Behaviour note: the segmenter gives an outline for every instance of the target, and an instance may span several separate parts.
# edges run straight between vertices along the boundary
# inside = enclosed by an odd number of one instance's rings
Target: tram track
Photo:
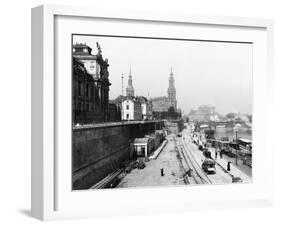
[[[202,170],[200,166],[193,155],[190,150],[188,150],[183,143],[184,142],[180,140],[175,138],[175,145],[178,149],[178,150],[181,155],[185,165],[187,166],[185,170],[189,177],[190,177],[194,180],[195,184],[212,184],[211,180],[208,177]]]

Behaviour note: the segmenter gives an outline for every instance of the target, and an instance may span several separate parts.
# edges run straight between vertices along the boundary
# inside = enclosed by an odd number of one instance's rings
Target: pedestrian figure
[[[231,171],[230,164],[231,164],[230,160],[227,164],[227,171]]]
[[[164,170],[165,169],[161,168],[161,176],[164,176]]]
[[[220,149],[220,159],[222,159],[222,155],[223,155],[222,151]]]
[[[217,154],[218,154],[216,149],[215,154],[215,159],[217,159]]]

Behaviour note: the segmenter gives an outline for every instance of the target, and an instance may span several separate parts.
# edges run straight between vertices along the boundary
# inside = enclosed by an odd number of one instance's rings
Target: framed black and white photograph
[[[253,42],[230,42],[144,37],[108,36],[85,34],[72,34],[72,41],[72,126],[72,190],[88,189],[194,185],[241,183],[248,183],[252,181],[252,110],[253,88],[252,83],[253,55]]]
[[[272,199],[272,179],[266,174],[271,168],[272,150],[266,137],[267,121],[271,107],[272,65],[272,21],[263,19],[180,15],[176,14],[157,14],[146,12],[131,12],[92,10],[85,8],[54,6],[49,5],[34,8],[32,14],[32,160],[32,216],[42,219],[54,219],[125,215],[139,213],[176,212],[185,210],[268,205]]]

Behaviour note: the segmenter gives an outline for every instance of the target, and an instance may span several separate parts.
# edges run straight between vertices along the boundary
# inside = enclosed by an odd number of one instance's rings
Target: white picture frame
[[[272,171],[272,159],[273,151],[266,137],[268,133],[268,127],[266,123],[272,109],[273,83],[273,21],[264,19],[176,14],[170,13],[139,12],[97,9],[67,6],[44,5],[32,9],[32,154],[32,193],[31,210],[32,216],[42,220],[50,220],[76,218],[137,214],[216,208],[248,207],[270,205],[273,200],[273,178],[267,176],[262,183],[263,170]],[[78,26],[84,20],[111,21],[124,21],[131,24],[138,23],[144,23],[147,27],[151,23],[157,26],[158,22],[162,26],[172,26],[176,25],[200,27],[205,30],[204,37],[208,36],[208,29],[214,27],[220,29],[218,33],[210,33],[208,40],[213,40],[216,36],[229,41],[230,34],[223,32],[231,28],[237,29],[237,35],[233,34],[234,39],[240,38],[254,43],[256,49],[262,53],[253,66],[254,76],[254,113],[254,135],[257,149],[266,150],[263,157],[266,161],[262,162],[260,157],[256,157],[253,183],[249,185],[222,185],[210,187],[194,187],[187,189],[185,187],[165,188],[126,189],[122,191],[111,191],[72,192],[67,188],[63,188],[62,181],[57,179],[65,172],[61,163],[62,156],[59,152],[56,132],[59,122],[56,99],[61,87],[57,81],[56,57],[57,45],[55,39],[58,29],[62,29],[63,23],[56,27],[56,18],[67,17],[77,21]],[[86,197],[91,197],[95,200],[94,204],[81,206]],[[199,198],[189,198],[188,194],[206,194]],[[246,191],[242,194],[229,197],[230,193]],[[169,197],[171,192],[176,193],[174,199]],[[68,189],[69,194],[64,195],[64,189]],[[65,35],[71,28],[67,27]],[[218,195],[222,197],[213,198]],[[73,24],[73,29],[77,25]],[[207,190],[210,195],[206,195]]]

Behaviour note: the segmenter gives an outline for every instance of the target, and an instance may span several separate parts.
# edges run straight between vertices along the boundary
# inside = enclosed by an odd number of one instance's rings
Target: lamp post
[[[237,130],[235,131],[236,135],[236,148],[235,149],[236,151],[235,164],[238,165],[238,152],[237,147],[238,149],[238,144],[237,133],[238,131]]]

